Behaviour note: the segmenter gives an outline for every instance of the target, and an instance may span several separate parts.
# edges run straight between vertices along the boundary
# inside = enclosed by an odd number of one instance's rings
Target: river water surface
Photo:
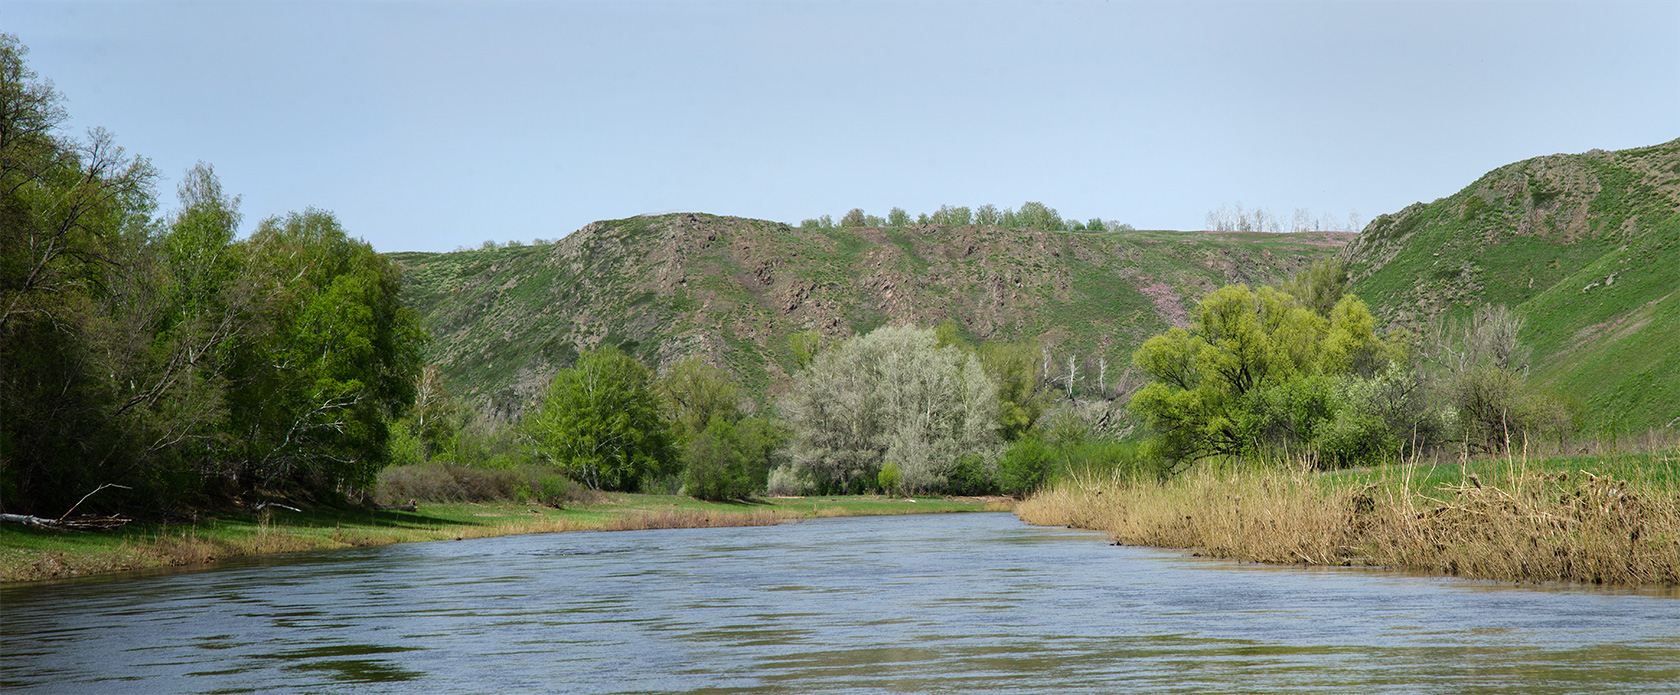
[[[402,545],[231,562],[196,571],[92,578],[0,589],[0,689],[9,692],[423,692],[432,693],[559,692],[1195,692],[1680,692],[1680,599],[1670,594],[1513,586],[1367,570],[1279,568],[1189,557],[1174,551],[1109,546],[1100,534],[1026,526],[1007,513],[829,519],[773,527],[550,534]]]

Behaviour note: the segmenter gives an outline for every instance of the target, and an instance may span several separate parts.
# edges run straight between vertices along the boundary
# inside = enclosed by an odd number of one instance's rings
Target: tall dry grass
[[[631,513],[610,519],[599,527],[603,531],[689,528],[705,528],[773,525],[800,518],[804,516],[783,510],[755,509],[746,511],[669,510]]]
[[[1015,512],[1028,523],[1106,530],[1118,543],[1196,549],[1213,556],[1282,564],[1371,565],[1468,577],[1521,582],[1560,581],[1623,585],[1680,585],[1680,494],[1674,487],[1587,472],[1547,472],[1515,464],[1495,482],[1473,474],[1429,490],[1415,489],[1412,468],[1402,466],[1375,482],[1326,484],[1302,468],[1255,467],[1195,469],[1166,482],[1131,480],[1067,481],[1019,504]]]

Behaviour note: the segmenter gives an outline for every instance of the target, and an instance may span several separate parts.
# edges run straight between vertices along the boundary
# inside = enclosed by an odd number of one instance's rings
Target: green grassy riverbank
[[[515,502],[423,504],[414,512],[352,508],[293,511],[271,509],[265,513],[227,516],[187,523],[131,524],[112,532],[68,531],[9,525],[0,527],[0,582],[23,582],[164,567],[200,565],[232,557],[413,542],[462,539],[529,533],[764,525],[822,517],[1007,510],[1008,501],[997,498],[891,498],[855,496],[776,498],[749,503],[709,503],[681,496],[605,493],[596,501],[557,508]]]

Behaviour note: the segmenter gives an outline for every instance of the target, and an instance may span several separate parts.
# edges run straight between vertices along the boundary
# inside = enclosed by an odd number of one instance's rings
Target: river
[[[1559,586],[1525,587],[1361,569],[1282,568],[1190,557],[1175,551],[1111,546],[1098,534],[1025,525],[1006,513],[827,519],[772,527],[549,534],[415,544],[242,560],[189,571],[89,578],[0,588],[0,690],[12,692],[312,692],[543,693],[1296,692],[1680,692],[1680,598],[1664,593]]]

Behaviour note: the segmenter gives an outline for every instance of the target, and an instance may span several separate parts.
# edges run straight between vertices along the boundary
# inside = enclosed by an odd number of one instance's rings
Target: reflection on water
[[[1024,526],[1006,513],[822,520],[775,527],[555,534],[408,545],[251,560],[188,573],[91,579],[0,589],[0,690],[23,692],[852,692],[1116,692],[1680,692],[1680,601],[1671,593],[1521,587],[1351,569],[1278,568],[1193,558],[1173,552],[1108,546],[1095,534]]]

